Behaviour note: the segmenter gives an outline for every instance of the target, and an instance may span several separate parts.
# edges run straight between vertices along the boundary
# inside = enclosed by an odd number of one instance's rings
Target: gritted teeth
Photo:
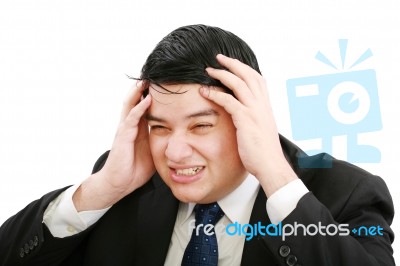
[[[205,167],[192,167],[194,168],[180,169],[176,169],[175,171],[177,175],[194,175],[198,172],[204,168]]]

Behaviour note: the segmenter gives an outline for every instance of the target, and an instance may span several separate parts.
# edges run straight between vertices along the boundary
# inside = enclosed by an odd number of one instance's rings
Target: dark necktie
[[[209,204],[198,204],[194,207],[195,217],[195,222],[196,228],[193,229],[192,233],[191,238],[185,250],[182,261],[182,266],[205,266],[218,265],[218,250],[217,239],[215,233],[214,226],[224,215],[223,211],[217,203],[211,203]],[[208,234],[209,235],[205,234],[204,227],[208,224],[213,224],[212,230],[207,230]],[[199,228],[197,236],[196,229],[201,223],[203,226]],[[212,231],[213,235],[210,235]]]

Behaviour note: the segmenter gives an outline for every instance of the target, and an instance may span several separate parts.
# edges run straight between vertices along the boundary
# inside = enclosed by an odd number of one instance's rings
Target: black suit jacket
[[[306,225],[313,224],[349,224],[349,229],[365,226],[382,226],[384,236],[360,236],[352,234],[347,236],[290,236],[283,241],[281,237],[259,236],[245,242],[241,265],[330,265],[335,266],[354,265],[394,265],[391,246],[394,236],[390,226],[394,213],[392,199],[383,180],[357,167],[324,154],[308,157],[294,144],[281,137],[281,142],[285,155],[295,171],[310,191],[299,202],[296,208],[282,223],[294,225],[295,222]],[[0,229],[0,265],[136,265],[163,265],[168,251],[179,203],[159,176],[155,174],[147,184],[132,193],[113,206],[99,221],[88,229],[76,235],[60,239],[53,237],[43,223],[43,213],[49,203],[67,188],[54,191],[31,203],[24,209],[6,221]],[[266,209],[266,197],[264,191],[260,189],[251,214],[250,224],[261,222],[264,226],[270,223]],[[299,166],[299,157],[303,158],[302,165],[321,165],[327,162],[333,164],[328,168],[305,168]],[[94,167],[93,172],[100,170],[108,157],[108,152],[100,157]]]

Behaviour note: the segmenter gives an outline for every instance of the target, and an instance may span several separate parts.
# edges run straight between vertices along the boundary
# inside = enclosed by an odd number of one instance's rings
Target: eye
[[[197,132],[203,133],[206,132],[213,127],[213,125],[208,123],[202,123],[194,125],[193,129],[191,129]]]
[[[198,128],[209,128],[213,126],[210,124],[200,124],[195,126]]]
[[[163,134],[169,132],[169,129],[164,126],[160,125],[153,125],[151,126],[150,127],[150,132],[158,134]]]

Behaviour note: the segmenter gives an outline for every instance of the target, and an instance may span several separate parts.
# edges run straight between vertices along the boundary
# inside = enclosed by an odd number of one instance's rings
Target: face
[[[185,92],[181,94],[165,94],[163,89],[155,85],[151,85],[149,91],[152,96],[152,103],[146,115],[150,129],[150,147],[156,169],[164,181],[171,189],[175,197],[184,202],[209,203],[219,200],[231,192],[242,183],[247,174],[238,154],[235,128],[230,115],[221,107],[202,97],[199,91],[201,84],[185,84],[183,85],[163,85],[167,90],[175,92]]]

